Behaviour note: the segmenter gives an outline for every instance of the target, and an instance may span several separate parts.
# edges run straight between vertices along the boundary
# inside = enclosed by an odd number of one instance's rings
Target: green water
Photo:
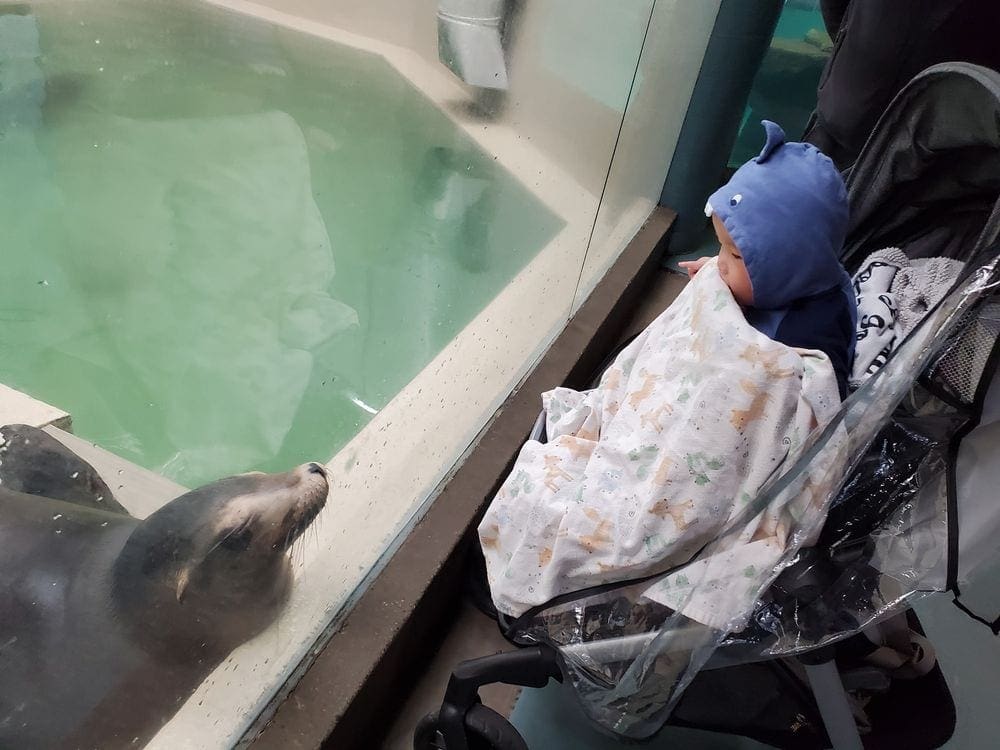
[[[297,462],[331,457],[482,309],[562,226],[560,221],[378,57],[191,2],[81,1],[8,7],[0,22],[0,381],[71,412],[77,434],[189,486],[238,471],[283,469]]]

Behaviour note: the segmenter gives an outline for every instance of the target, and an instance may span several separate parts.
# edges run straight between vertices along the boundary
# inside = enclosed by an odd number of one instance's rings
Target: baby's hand
[[[712,258],[704,256],[694,261],[683,261],[678,264],[681,268],[687,271],[689,278],[694,278],[695,274]]]

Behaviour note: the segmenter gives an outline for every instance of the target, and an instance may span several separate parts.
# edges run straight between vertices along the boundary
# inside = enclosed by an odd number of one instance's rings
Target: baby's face
[[[722,222],[717,216],[713,215],[712,220],[715,231],[721,245],[718,260],[718,267],[722,278],[729,288],[737,302],[743,306],[751,306],[753,302],[753,293],[751,281],[745,265],[742,256]]]

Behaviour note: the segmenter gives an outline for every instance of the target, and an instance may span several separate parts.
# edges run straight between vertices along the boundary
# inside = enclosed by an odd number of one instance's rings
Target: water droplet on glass
[[[77,479],[79,476],[79,472],[77,471],[78,472],[74,472],[71,476],[72,479]]]
[[[37,282],[39,286],[48,286],[49,282],[46,280],[41,280]]]
[[[63,517],[62,514],[55,514],[52,518],[52,520],[57,520]]]
[[[108,522],[106,521],[101,523],[101,527],[105,527],[108,526]]]
[[[61,534],[62,532],[62,530],[60,529],[58,529],[54,532],[57,534]]]
[[[124,470],[119,468],[117,472],[119,476],[124,474]]]

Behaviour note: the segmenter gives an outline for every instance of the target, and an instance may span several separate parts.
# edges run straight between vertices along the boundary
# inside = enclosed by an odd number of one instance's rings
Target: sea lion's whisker
[[[298,537],[292,544],[292,549],[291,556],[294,564],[300,567],[304,567],[305,559],[305,550],[303,542],[303,537]]]
[[[217,540],[213,546],[209,550],[207,554],[211,554],[213,552],[227,540],[235,534],[243,531],[250,526],[250,520],[246,519],[239,525],[229,529],[225,535]]]

